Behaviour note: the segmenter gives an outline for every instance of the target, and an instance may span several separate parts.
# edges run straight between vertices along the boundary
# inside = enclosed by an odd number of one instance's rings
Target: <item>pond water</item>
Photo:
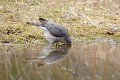
[[[114,42],[94,42],[91,41],[87,42],[76,42],[71,45],[53,45],[49,44],[43,45],[44,44],[38,45],[24,45],[2,44],[0,47],[0,80],[120,80],[120,43]]]

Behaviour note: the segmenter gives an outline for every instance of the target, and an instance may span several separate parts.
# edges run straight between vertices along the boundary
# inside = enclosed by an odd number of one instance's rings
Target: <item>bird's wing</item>
[[[47,28],[47,29],[53,36],[58,37],[64,37],[69,36],[67,29],[61,26],[62,25],[58,25],[55,23],[47,23],[45,27]]]

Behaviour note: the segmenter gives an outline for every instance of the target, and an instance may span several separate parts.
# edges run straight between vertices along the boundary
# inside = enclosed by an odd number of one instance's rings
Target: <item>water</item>
[[[120,80],[120,44],[115,42],[77,42],[73,44],[71,45],[73,46],[67,45],[41,45],[14,45],[9,44],[1,45],[0,48],[0,80]]]

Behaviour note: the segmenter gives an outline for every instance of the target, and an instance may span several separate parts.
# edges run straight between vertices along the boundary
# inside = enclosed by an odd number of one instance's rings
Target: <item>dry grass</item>
[[[41,17],[46,19],[50,19],[66,27],[69,31],[71,36],[74,40],[79,39],[87,39],[106,38],[111,38],[115,39],[120,40],[120,6],[119,1],[111,0],[112,1],[106,0],[85,0],[87,1],[81,0],[69,0],[67,1],[61,0],[18,0],[0,0],[0,26],[0,43],[38,43],[46,41],[44,39],[42,30],[37,28],[38,27],[27,25],[26,22],[29,21],[38,21],[38,18]]]

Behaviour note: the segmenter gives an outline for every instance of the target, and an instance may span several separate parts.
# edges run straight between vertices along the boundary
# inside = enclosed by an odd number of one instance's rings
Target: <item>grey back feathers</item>
[[[60,25],[55,24],[57,23],[52,22],[48,22],[45,26],[52,35],[56,37],[64,37],[69,36],[67,29],[66,29]]]

